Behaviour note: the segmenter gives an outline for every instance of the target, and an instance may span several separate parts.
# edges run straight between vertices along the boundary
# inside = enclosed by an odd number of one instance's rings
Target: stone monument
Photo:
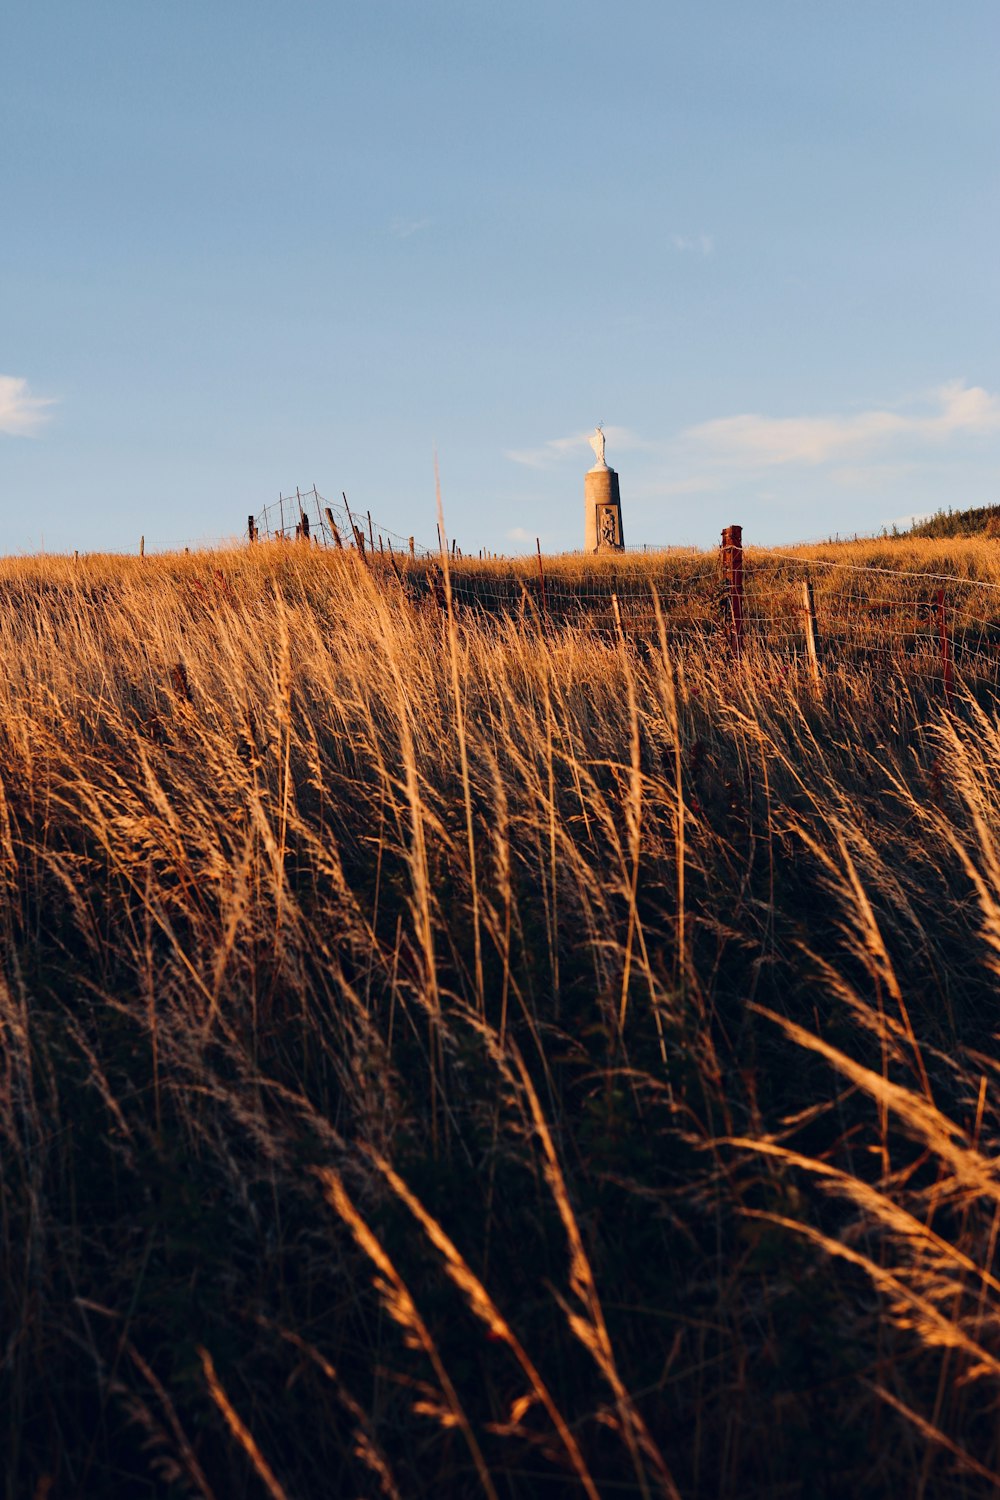
[[[618,473],[608,466],[604,457],[605,437],[600,424],[589,440],[597,460],[585,476],[585,552],[590,553],[611,550],[622,551],[624,546]]]

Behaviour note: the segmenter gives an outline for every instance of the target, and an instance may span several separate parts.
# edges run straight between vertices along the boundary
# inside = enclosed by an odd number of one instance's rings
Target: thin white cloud
[[[673,248],[680,253],[693,253],[708,257],[714,253],[714,235],[703,232],[696,235],[686,235],[675,233],[669,236],[670,242]]]
[[[1000,432],[1000,398],[979,387],[968,387],[959,379],[937,388],[922,404],[923,408],[911,412],[875,409],[847,415],[807,416],[779,418],[747,413],[709,421],[686,430],[683,438],[723,462],[757,467],[793,464],[810,466],[861,459],[901,438],[927,442],[944,441],[958,435],[981,435]]]
[[[417,219],[396,218],[391,221],[389,228],[389,232],[392,237],[399,239],[407,239],[427,229],[432,221],[428,216]]]
[[[514,450],[506,450],[505,455],[510,461],[529,467],[540,469],[552,468],[569,457],[588,450],[593,429],[565,437],[549,440],[537,448]],[[609,455],[622,451],[634,451],[652,446],[626,427],[602,425]]]
[[[31,394],[26,378],[0,374],[0,433],[19,436],[31,436],[50,418],[49,408],[55,404],[54,398],[39,397]]]
[[[531,540],[530,532],[522,526],[515,526],[507,531],[506,536],[508,540],[522,542]]]

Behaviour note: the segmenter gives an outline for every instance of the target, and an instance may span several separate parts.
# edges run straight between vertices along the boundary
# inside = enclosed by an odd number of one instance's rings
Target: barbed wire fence
[[[353,510],[344,493],[339,501],[323,498],[314,484],[308,492],[296,488],[295,494],[283,495],[256,515],[248,515],[247,532],[250,541],[304,541],[335,548],[353,547],[363,554],[390,553],[426,558],[436,555],[436,551],[410,536],[406,537],[374,521],[370,511]]]
[[[249,540],[303,541],[358,553],[374,566],[388,569],[410,599],[446,607],[442,554],[447,546],[452,604],[461,617],[485,621],[532,615],[541,626],[568,625],[611,636],[620,631],[651,642],[662,625],[672,649],[695,645],[722,653],[733,662],[775,656],[804,671],[819,688],[825,675],[843,665],[889,668],[893,662],[911,667],[942,688],[949,704],[962,681],[985,680],[1000,688],[1000,582],[954,572],[939,573],[743,547],[742,527],[727,527],[717,552],[646,544],[594,558],[586,554],[508,558],[484,551],[468,557],[439,534],[436,548],[405,537],[341,501],[326,501],[314,487],[279,499],[248,520]]]
[[[373,519],[370,511],[352,508],[343,492],[339,501],[323,498],[314,484],[309,490],[296,489],[294,494],[280,494],[278,500],[266,506],[256,515],[248,515],[247,534],[250,540],[313,540],[325,546],[353,546],[363,552],[387,551],[425,558],[439,556],[442,540],[439,532],[436,547],[419,541],[413,536],[405,536]],[[643,543],[623,548],[626,553],[646,555],[667,550],[693,552],[693,548],[672,549],[666,545]],[[465,554],[453,538],[450,544],[451,554],[461,561]],[[479,549],[479,560],[494,558],[497,554]]]

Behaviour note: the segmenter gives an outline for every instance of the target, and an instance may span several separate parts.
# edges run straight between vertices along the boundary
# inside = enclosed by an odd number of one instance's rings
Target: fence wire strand
[[[452,601],[460,616],[473,616],[482,623],[530,613],[542,624],[585,629],[601,637],[614,635],[616,614],[627,631],[652,639],[656,632],[654,589],[671,646],[772,652],[801,663],[809,651],[802,584],[812,585],[819,656],[826,668],[887,659],[928,667],[935,659],[941,672],[921,671],[926,682],[943,682],[950,696],[958,658],[965,674],[978,670],[996,680],[1000,669],[1000,584],[980,578],[824,558],[748,547],[741,553],[740,611],[735,615],[723,554],[647,545],[596,559],[574,553],[555,559],[503,558],[487,553],[467,558],[453,540],[449,545]],[[328,548],[352,549],[390,567],[408,597],[446,607],[441,570],[442,550],[403,536],[345,502],[328,502],[314,486],[266,506],[254,520],[258,540],[308,540]],[[895,580],[901,596],[879,598],[877,588],[861,593],[866,577]]]

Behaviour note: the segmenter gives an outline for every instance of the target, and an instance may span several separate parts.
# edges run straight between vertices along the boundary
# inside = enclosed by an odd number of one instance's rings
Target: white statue
[[[593,434],[588,440],[596,456],[597,462],[595,467],[600,468],[607,468],[604,454],[605,446],[605,437],[601,425],[598,425]]]

